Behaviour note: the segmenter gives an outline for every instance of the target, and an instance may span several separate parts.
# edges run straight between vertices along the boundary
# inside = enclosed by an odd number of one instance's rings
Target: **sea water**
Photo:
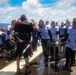
[[[0,28],[7,28],[9,24],[10,26],[10,23],[9,23],[0,23]]]

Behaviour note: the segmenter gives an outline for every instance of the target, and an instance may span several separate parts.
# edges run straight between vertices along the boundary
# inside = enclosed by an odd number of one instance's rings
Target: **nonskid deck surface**
[[[38,47],[37,51],[34,51],[33,55],[30,59],[30,69],[32,72],[28,75],[56,75],[56,72],[54,72],[54,71],[50,66],[48,62],[49,67],[45,67],[43,59],[44,59],[43,55],[42,54],[42,47],[40,47],[42,46]],[[15,60],[9,61],[3,60],[5,59],[0,59],[0,75],[16,75],[16,70],[16,61]],[[72,72],[65,70],[61,70],[57,72],[58,75],[76,75],[76,66],[70,68],[74,71]],[[24,60],[22,57],[20,64],[21,72],[22,73],[18,74],[17,75],[26,75],[24,74],[25,72],[24,68],[25,66]]]

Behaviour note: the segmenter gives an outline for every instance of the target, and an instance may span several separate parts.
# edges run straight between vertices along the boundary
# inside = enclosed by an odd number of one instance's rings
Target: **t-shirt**
[[[52,35],[52,39],[55,41],[57,41],[57,28],[56,27],[52,27],[50,28]]]
[[[76,29],[72,28],[71,28],[69,29],[68,29],[67,33],[69,34],[67,42],[66,47],[68,47],[75,51],[76,51]]]
[[[48,33],[48,31],[49,29],[45,27],[41,28],[39,28],[38,32],[42,33],[41,34],[41,39],[50,39],[50,37]]]
[[[59,29],[60,35],[65,35],[66,33],[66,29],[67,31],[66,26],[61,27]]]
[[[7,31],[8,30],[10,30],[11,25],[8,25]]]
[[[17,37],[25,42],[29,42],[31,38],[31,34],[33,31],[33,24],[28,22],[29,23],[24,23],[26,24],[22,23],[16,24],[14,29],[16,33],[17,32],[18,32]]]
[[[0,32],[0,46],[2,43],[2,32]]]

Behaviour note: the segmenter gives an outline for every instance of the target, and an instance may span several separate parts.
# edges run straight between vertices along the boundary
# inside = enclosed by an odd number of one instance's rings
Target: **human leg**
[[[66,54],[65,52],[66,56],[66,60],[65,67],[67,68],[69,66],[70,60],[70,48],[66,47]]]
[[[29,68],[29,56],[28,58],[29,54],[29,50],[28,48],[24,54],[25,64],[26,64],[25,67],[25,74],[27,74],[31,73],[30,69]]]
[[[17,70],[18,73],[20,70],[20,57],[19,54],[16,58]]]
[[[71,50],[70,55],[71,53],[71,59],[70,66],[73,66],[75,61],[75,51]]]
[[[20,70],[20,61],[22,54],[23,49],[23,45],[21,44],[17,44],[16,57],[16,62],[17,70],[17,74]]]

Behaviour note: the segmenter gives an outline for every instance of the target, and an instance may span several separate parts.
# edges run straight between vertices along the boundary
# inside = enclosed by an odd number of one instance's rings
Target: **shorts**
[[[20,55],[18,56],[21,56],[19,57],[24,56],[24,58],[28,58],[29,54],[29,50],[30,46],[23,54],[24,49],[26,48],[29,43],[20,43],[22,44],[17,44],[16,56]]]

